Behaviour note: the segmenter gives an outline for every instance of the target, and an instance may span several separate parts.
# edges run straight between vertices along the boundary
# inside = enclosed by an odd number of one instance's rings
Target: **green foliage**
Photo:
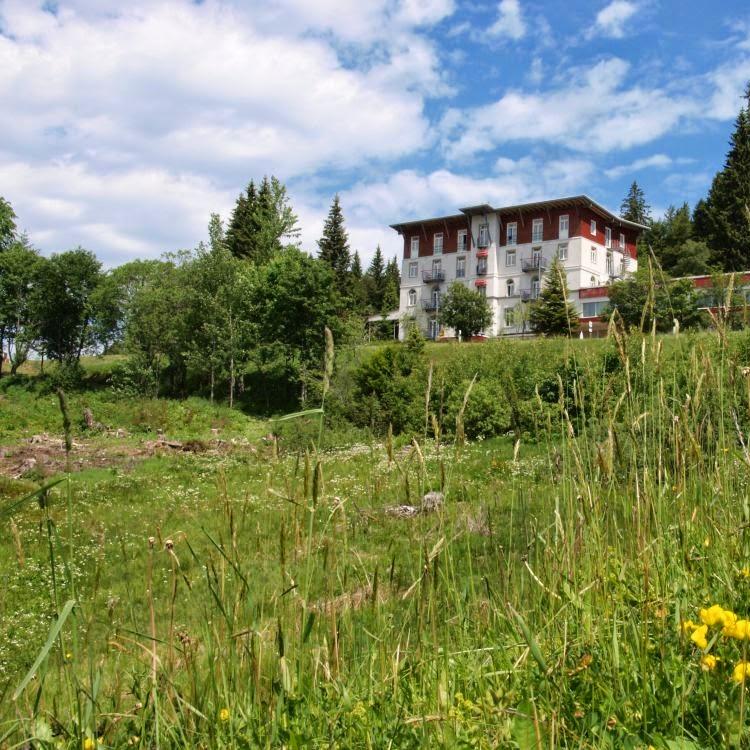
[[[323,227],[322,237],[318,242],[319,258],[331,268],[339,294],[343,298],[347,297],[351,291],[350,278],[350,272],[351,258],[348,241],[348,236],[345,228],[343,212],[341,208],[339,196],[336,194]]]
[[[675,318],[679,323],[681,329],[698,328],[702,322],[698,307],[698,295],[690,279],[672,280],[662,275],[655,277],[650,266],[641,266],[637,272],[627,279],[615,282],[609,288],[609,305],[602,315],[608,317],[615,309],[626,327],[636,327],[643,331],[651,331],[655,321],[656,330],[664,332],[673,330]]]
[[[646,201],[644,192],[637,182],[633,180],[628,193],[621,203],[620,212],[621,217],[630,221],[646,226],[648,226],[651,220],[651,210]]]
[[[696,228],[700,239],[705,241],[711,250],[713,263],[727,271],[747,270],[750,264],[750,85],[745,94],[746,101],[736,120],[724,168],[715,176],[707,198],[696,207]]]
[[[26,242],[18,241],[10,245],[4,252],[0,253],[0,374],[2,374],[2,353],[7,352],[10,360],[11,374],[15,374],[19,366],[26,361],[34,336],[33,322],[31,312],[32,292],[39,256]]]
[[[461,332],[462,339],[466,340],[490,327],[492,323],[492,311],[485,297],[475,290],[470,289],[460,282],[454,282],[449,288],[448,292],[441,300],[439,315],[440,323]]]
[[[62,253],[53,255],[48,259],[40,259],[36,264],[30,303],[30,316],[33,320],[37,345],[48,358],[67,363],[79,360],[82,353],[96,344],[93,323],[95,315],[95,291],[101,280],[101,265],[92,252],[78,248]]]
[[[384,308],[385,286],[386,282],[385,273],[385,264],[379,244],[376,248],[373,258],[363,279],[363,283],[368,310],[371,314],[383,312]]]
[[[11,205],[0,195],[0,253],[11,247],[16,240],[16,215],[13,210]]]
[[[259,264],[265,263],[287,243],[296,241],[299,235],[298,220],[289,203],[285,186],[276,178],[272,176],[270,180],[265,176],[257,193],[253,180],[238,198],[227,231],[226,246],[234,257],[247,259]]]
[[[570,302],[564,268],[556,256],[552,262],[545,276],[545,282],[538,300],[533,303],[529,315],[529,322],[535,332],[548,336],[569,336],[577,332],[579,320],[575,306]]]
[[[512,430],[513,423],[510,405],[503,393],[503,384],[501,380],[483,379],[473,385],[463,416],[463,427],[466,437],[470,439],[484,439],[505,434]],[[452,389],[446,408],[446,428],[452,432],[456,417],[461,407],[470,380],[463,380]]]

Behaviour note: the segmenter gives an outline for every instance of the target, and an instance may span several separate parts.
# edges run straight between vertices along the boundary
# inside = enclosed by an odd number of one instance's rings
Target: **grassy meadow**
[[[750,613],[750,336],[723,332],[672,338],[634,335],[599,341],[523,341],[426,349],[430,367],[420,401],[425,428],[395,436],[326,425],[320,449],[293,434],[318,435],[317,415],[279,424],[202,401],[123,400],[103,388],[68,394],[71,450],[67,457],[58,397],[33,376],[0,385],[0,633],[0,748],[437,748],[750,748],[748,705]],[[489,367],[500,376],[525,358],[553,371],[553,395],[529,397],[525,429],[474,442],[464,439],[463,421]],[[456,418],[442,422],[441,368],[456,365],[468,379]],[[41,434],[58,441],[56,456],[18,475],[15,452]],[[416,506],[427,491],[442,491],[445,503],[433,512],[393,512],[400,506]],[[86,406],[104,426],[92,435],[79,420]],[[371,355],[346,353],[347,361]]]

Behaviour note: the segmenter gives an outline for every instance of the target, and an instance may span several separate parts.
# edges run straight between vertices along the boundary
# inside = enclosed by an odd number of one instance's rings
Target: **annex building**
[[[497,208],[487,205],[470,206],[453,215],[405,222],[391,225],[403,238],[403,259],[398,313],[390,316],[399,320],[414,319],[427,336],[434,339],[456,336],[456,332],[442,329],[438,321],[441,299],[452,282],[462,283],[486,296],[493,313],[493,321],[485,336],[516,335],[528,332],[527,304],[537,298],[544,283],[545,272],[554,256],[559,258],[565,270],[571,300],[577,307],[583,327],[597,318],[607,303],[607,287],[610,282],[637,270],[637,238],[647,227],[622,219],[585,195]],[[406,326],[399,326],[401,338]]]

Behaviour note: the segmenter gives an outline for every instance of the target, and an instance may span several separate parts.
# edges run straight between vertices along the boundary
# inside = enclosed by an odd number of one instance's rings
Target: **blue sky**
[[[196,245],[204,236],[211,211],[228,217],[236,196],[250,178],[273,172],[286,183],[301,222],[303,246],[312,252],[333,194],[340,192],[353,246],[368,260],[378,242],[392,255],[400,245],[388,223],[444,213],[481,201],[499,205],[585,192],[615,210],[634,178],[642,185],[656,215],[672,204],[699,200],[720,167],[750,73],[750,10],[746,1],[606,0],[317,0],[202,0],[0,0],[0,194],[12,203],[32,241],[47,254],[80,244],[94,251],[109,265]]]

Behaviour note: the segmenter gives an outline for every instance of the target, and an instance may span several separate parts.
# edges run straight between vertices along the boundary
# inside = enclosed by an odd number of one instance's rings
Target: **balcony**
[[[443,283],[445,280],[445,272],[441,270],[422,270],[422,279],[424,283]]]
[[[436,312],[439,308],[439,299],[434,299],[422,299],[422,307],[425,312]]]
[[[482,249],[477,251],[477,258],[487,258],[488,256],[488,250],[486,249]]]
[[[523,259],[521,264],[523,272],[534,272],[545,271],[547,267],[547,259],[542,256],[532,256],[531,258]]]
[[[533,301],[537,300],[539,297],[539,291],[535,290],[521,290],[520,293],[521,300],[524,302]]]

